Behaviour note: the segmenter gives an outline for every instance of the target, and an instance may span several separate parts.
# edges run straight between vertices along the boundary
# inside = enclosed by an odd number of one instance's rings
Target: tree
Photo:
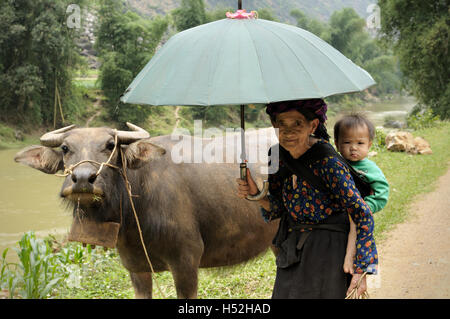
[[[351,8],[345,8],[339,11],[335,11],[330,18],[330,27],[331,31],[330,38],[330,44],[350,59],[355,58],[354,49],[355,40],[357,37],[359,42],[363,38],[369,36],[364,32],[365,20],[359,17],[355,10]]]
[[[11,123],[30,124],[48,124],[53,123],[56,88],[57,86],[66,117],[76,111],[77,106],[70,101],[74,98],[73,88],[71,82],[73,71],[81,62],[75,42],[79,31],[74,28],[69,28],[66,22],[66,9],[69,3],[81,5],[85,1],[41,0],[19,0],[17,1],[1,1],[0,22],[0,81],[0,119]]]
[[[297,20],[297,26],[308,31],[309,31],[319,37],[328,42],[330,42],[330,29],[326,22],[322,22],[316,19],[307,17],[305,13],[298,9],[293,9],[289,14]]]
[[[130,11],[123,13],[124,9],[123,3],[119,0],[102,0],[100,5],[96,47],[103,64],[100,69],[100,85],[108,101],[109,114],[112,119],[122,123],[128,121],[136,123],[142,123],[152,113],[152,109],[147,106],[131,105],[119,103],[120,96],[153,55],[155,50],[168,26],[167,19],[159,17],[149,20],[145,19]]]
[[[394,45],[394,52],[399,58],[401,70],[406,78],[405,84],[421,103],[430,106],[434,113],[442,118],[450,118],[450,60],[449,49],[450,27],[450,9],[448,0],[419,1],[403,0],[379,0],[378,4],[381,9],[381,23],[382,39]]]
[[[175,26],[178,31],[183,31],[190,28],[203,24],[207,22],[207,18],[205,10],[205,6],[203,0],[182,0],[181,7],[174,10],[172,12],[174,19]]]
[[[328,24],[309,17],[301,11],[297,9],[292,10],[291,14],[297,21],[297,26],[307,30],[320,37],[342,53],[356,64],[367,70],[378,84],[371,88],[372,93],[381,94],[392,93],[400,90],[400,73],[398,72],[397,61],[391,52],[375,39],[371,38],[365,29],[365,21],[351,8],[345,8],[333,13]],[[337,102],[342,97],[335,97],[330,99]]]

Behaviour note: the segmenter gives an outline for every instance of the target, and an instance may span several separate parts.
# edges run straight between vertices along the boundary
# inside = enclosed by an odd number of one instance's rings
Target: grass
[[[71,283],[63,285],[54,293],[54,298],[65,299],[129,299],[134,298],[134,291],[132,289],[128,271],[122,266],[116,250],[112,250],[104,251],[100,246],[84,254],[85,257],[80,265],[72,268],[78,277]],[[81,244],[70,243],[75,246],[82,247]],[[81,248],[87,251],[91,248]]]
[[[433,155],[409,155],[405,153],[397,153],[389,152],[383,149],[377,149],[378,155],[372,158],[383,171],[390,184],[391,190],[389,201],[385,209],[375,215],[375,237],[378,244],[386,238],[386,234],[398,224],[408,219],[410,212],[409,208],[412,201],[419,195],[431,191],[435,188],[437,179],[447,171],[450,161],[450,122],[444,122],[437,126],[413,132],[413,136],[421,136],[429,142],[433,151]],[[275,258],[271,251],[267,252],[246,263],[232,267],[200,269],[198,293],[198,298],[264,298],[270,298],[275,278]],[[128,273],[121,264],[116,249],[105,252],[100,248],[91,251],[78,245],[70,249],[85,249],[80,254],[84,256],[82,262],[75,263],[79,268],[80,282],[75,285],[68,285],[67,281],[54,290],[50,298],[133,298],[134,294]],[[163,272],[155,275],[155,279],[158,283],[166,298],[177,298],[172,277],[169,272]],[[154,298],[162,298],[154,283],[153,294]],[[66,260],[66,265],[73,262]]]
[[[448,170],[450,161],[450,122],[444,122],[436,127],[424,129],[413,132],[413,136],[420,136],[426,139],[430,144],[433,151],[432,155],[409,155],[405,153],[397,153],[384,150],[379,151],[377,156],[372,158],[382,170],[386,177],[390,185],[390,195],[388,203],[382,211],[375,214],[375,236],[379,243],[385,239],[385,234],[397,224],[405,221],[408,217],[409,208],[410,204],[417,195],[432,191],[435,187],[437,178],[442,175]]]
[[[23,134],[23,140],[17,139],[15,135],[15,130],[12,128],[1,123],[0,124],[0,150],[4,149],[24,147],[28,145],[35,144],[39,144],[39,138],[34,136]]]

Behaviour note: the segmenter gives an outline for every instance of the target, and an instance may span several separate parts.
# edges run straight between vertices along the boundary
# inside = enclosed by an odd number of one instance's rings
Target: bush
[[[431,108],[426,107],[418,103],[413,109],[409,115],[407,119],[407,124],[409,128],[416,130],[433,127],[438,125],[440,123],[440,119],[439,115],[434,114]]]
[[[385,142],[386,136],[386,132],[382,129],[376,128],[375,135],[372,145],[372,148],[377,151],[385,148],[386,144]]]

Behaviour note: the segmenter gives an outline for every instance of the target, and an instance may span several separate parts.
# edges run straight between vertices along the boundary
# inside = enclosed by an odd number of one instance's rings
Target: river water
[[[58,196],[63,179],[53,175],[49,175],[20,164],[14,163],[13,157],[20,149],[0,150],[0,183],[1,187],[0,198],[0,255],[6,247],[14,247],[24,233],[31,230],[35,232],[38,237],[44,237],[48,234],[52,234],[61,239],[68,231],[71,223],[71,212],[61,202]],[[397,120],[405,120],[406,115],[415,104],[412,98],[401,98],[385,102],[368,104],[360,108],[365,111],[370,119],[378,126],[383,125],[386,116]],[[10,249],[7,256],[8,260],[14,260],[15,253]],[[329,120],[334,123],[334,118]]]
[[[382,126],[385,124],[385,120],[389,120],[398,121],[406,123],[406,116],[412,109],[416,103],[415,99],[411,97],[399,97],[394,99],[385,101],[378,102],[372,103],[374,102],[363,104],[351,111],[361,111],[373,122],[375,126]],[[331,134],[334,123],[340,114],[339,114],[334,118],[330,118],[328,121],[328,126],[329,132]]]
[[[2,191],[0,193],[0,253],[6,248],[16,246],[15,244],[21,237],[23,233],[31,230],[35,232],[38,237],[43,237],[50,233],[61,236],[67,232],[70,226],[71,214],[60,202],[58,195],[62,182],[62,178],[46,174],[23,165],[14,162],[14,156],[20,149],[9,149],[7,150],[0,150],[0,183]],[[7,256],[16,255],[10,248]]]

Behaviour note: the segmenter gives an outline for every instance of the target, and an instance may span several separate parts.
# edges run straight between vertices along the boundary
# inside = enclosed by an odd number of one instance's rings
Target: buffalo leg
[[[198,274],[198,266],[190,267],[186,266],[182,267],[177,266],[173,268],[171,266],[171,270],[173,277],[177,294],[177,298],[182,299],[193,299],[197,298]]]
[[[149,272],[139,272],[141,273],[130,272],[130,276],[131,280],[134,290],[136,299],[151,299],[152,297],[152,274]]]

